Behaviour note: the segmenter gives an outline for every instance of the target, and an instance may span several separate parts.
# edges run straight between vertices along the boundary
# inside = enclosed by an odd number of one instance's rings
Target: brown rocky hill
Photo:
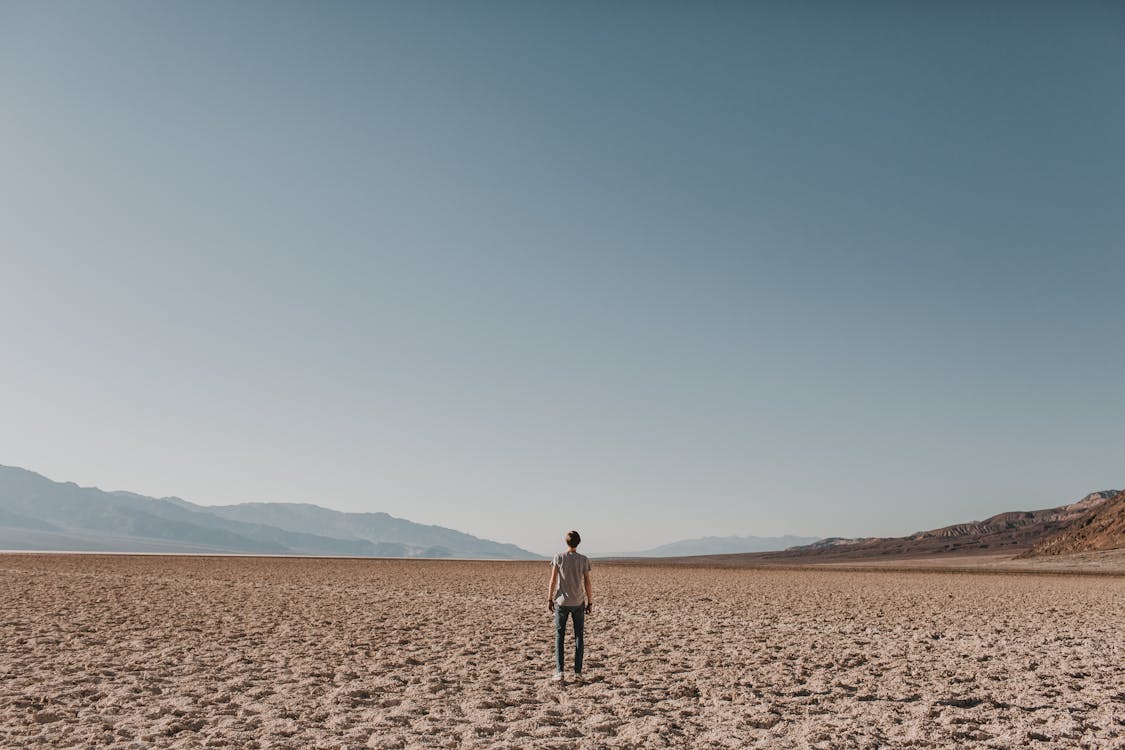
[[[835,538],[824,539],[811,545],[773,552],[699,556],[687,558],[665,558],[672,561],[694,564],[745,565],[774,564],[804,564],[923,558],[937,556],[959,556],[993,554],[1018,554],[1026,552],[1114,498],[1119,498],[1123,494],[1115,489],[1090,494],[1076,502],[1048,509],[1005,512],[983,520],[951,525],[902,537],[849,539]]]
[[[1114,496],[1091,508],[1057,532],[1038,542],[1022,556],[1027,557],[1067,554],[1081,552],[1125,548],[1125,491],[1121,491]]]
[[[915,533],[906,537],[842,540],[830,545],[821,543],[770,554],[806,562],[882,558],[1003,553],[1017,554],[1031,548],[1119,494],[1115,489],[1090,494],[1076,502],[1048,509],[1005,512],[980,521],[957,524]]]

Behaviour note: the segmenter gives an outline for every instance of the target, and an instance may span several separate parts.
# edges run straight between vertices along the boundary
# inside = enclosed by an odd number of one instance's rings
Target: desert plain
[[[586,682],[553,683],[553,624],[546,606],[547,563],[227,557],[22,554],[0,556],[0,748],[810,748],[1125,748],[1125,577],[1026,573],[857,570],[775,570],[594,564],[595,610],[587,620]]]

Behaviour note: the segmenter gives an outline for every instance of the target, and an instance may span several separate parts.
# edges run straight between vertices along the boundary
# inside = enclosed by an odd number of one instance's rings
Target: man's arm
[[[585,610],[587,614],[592,613],[592,588],[590,572],[586,571],[584,574],[584,585],[586,596],[586,608]]]
[[[548,592],[548,605],[549,611],[553,612],[555,608],[554,595],[558,579],[558,568],[552,565],[552,568]]]

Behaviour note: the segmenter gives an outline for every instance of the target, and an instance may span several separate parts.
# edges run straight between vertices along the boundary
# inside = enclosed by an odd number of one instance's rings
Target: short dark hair
[[[571,530],[566,535],[565,540],[568,546],[573,547],[577,547],[581,541],[581,535],[575,530]]]

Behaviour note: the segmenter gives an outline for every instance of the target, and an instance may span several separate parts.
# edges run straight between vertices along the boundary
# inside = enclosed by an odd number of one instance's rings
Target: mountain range
[[[511,544],[500,543],[439,526],[419,524],[383,513],[345,513],[306,503],[249,503],[206,507],[175,497],[155,498],[124,491],[109,491],[54,481],[23,468],[0,466],[0,549],[203,553],[531,560],[544,558]],[[839,538],[727,536],[687,539],[618,557],[645,558],[674,558],[697,563],[745,564],[799,564],[1000,553],[1029,557],[1125,547],[1125,491],[1103,490],[1056,508],[1002,513],[980,521],[955,524],[899,537]]]
[[[1075,502],[1047,509],[1005,512],[983,520],[956,524],[919,532],[903,537],[825,538],[808,545],[777,551],[752,553],[704,555],[681,560],[697,564],[732,564],[743,565],[774,564],[807,564],[993,554],[1007,554],[1024,557],[1120,548],[1125,548],[1125,491],[1105,490],[1092,493]]]
[[[784,550],[792,547],[808,545],[819,541],[820,537],[809,537],[785,535],[773,537],[745,536],[709,536],[676,541],[643,551],[617,555],[605,555],[601,557],[667,557],[718,554],[730,554]]]
[[[124,491],[109,491],[54,481],[23,468],[0,466],[0,549],[145,552],[226,553],[248,554],[499,559],[542,559],[537,555],[511,544],[495,542],[439,526],[419,524],[383,513],[346,513],[304,503],[250,503],[222,506],[201,506],[176,497],[155,498]]]
[[[1096,504],[1056,533],[1041,540],[1025,553],[1026,557],[1058,555],[1080,552],[1105,550],[1125,547],[1125,490]]]

